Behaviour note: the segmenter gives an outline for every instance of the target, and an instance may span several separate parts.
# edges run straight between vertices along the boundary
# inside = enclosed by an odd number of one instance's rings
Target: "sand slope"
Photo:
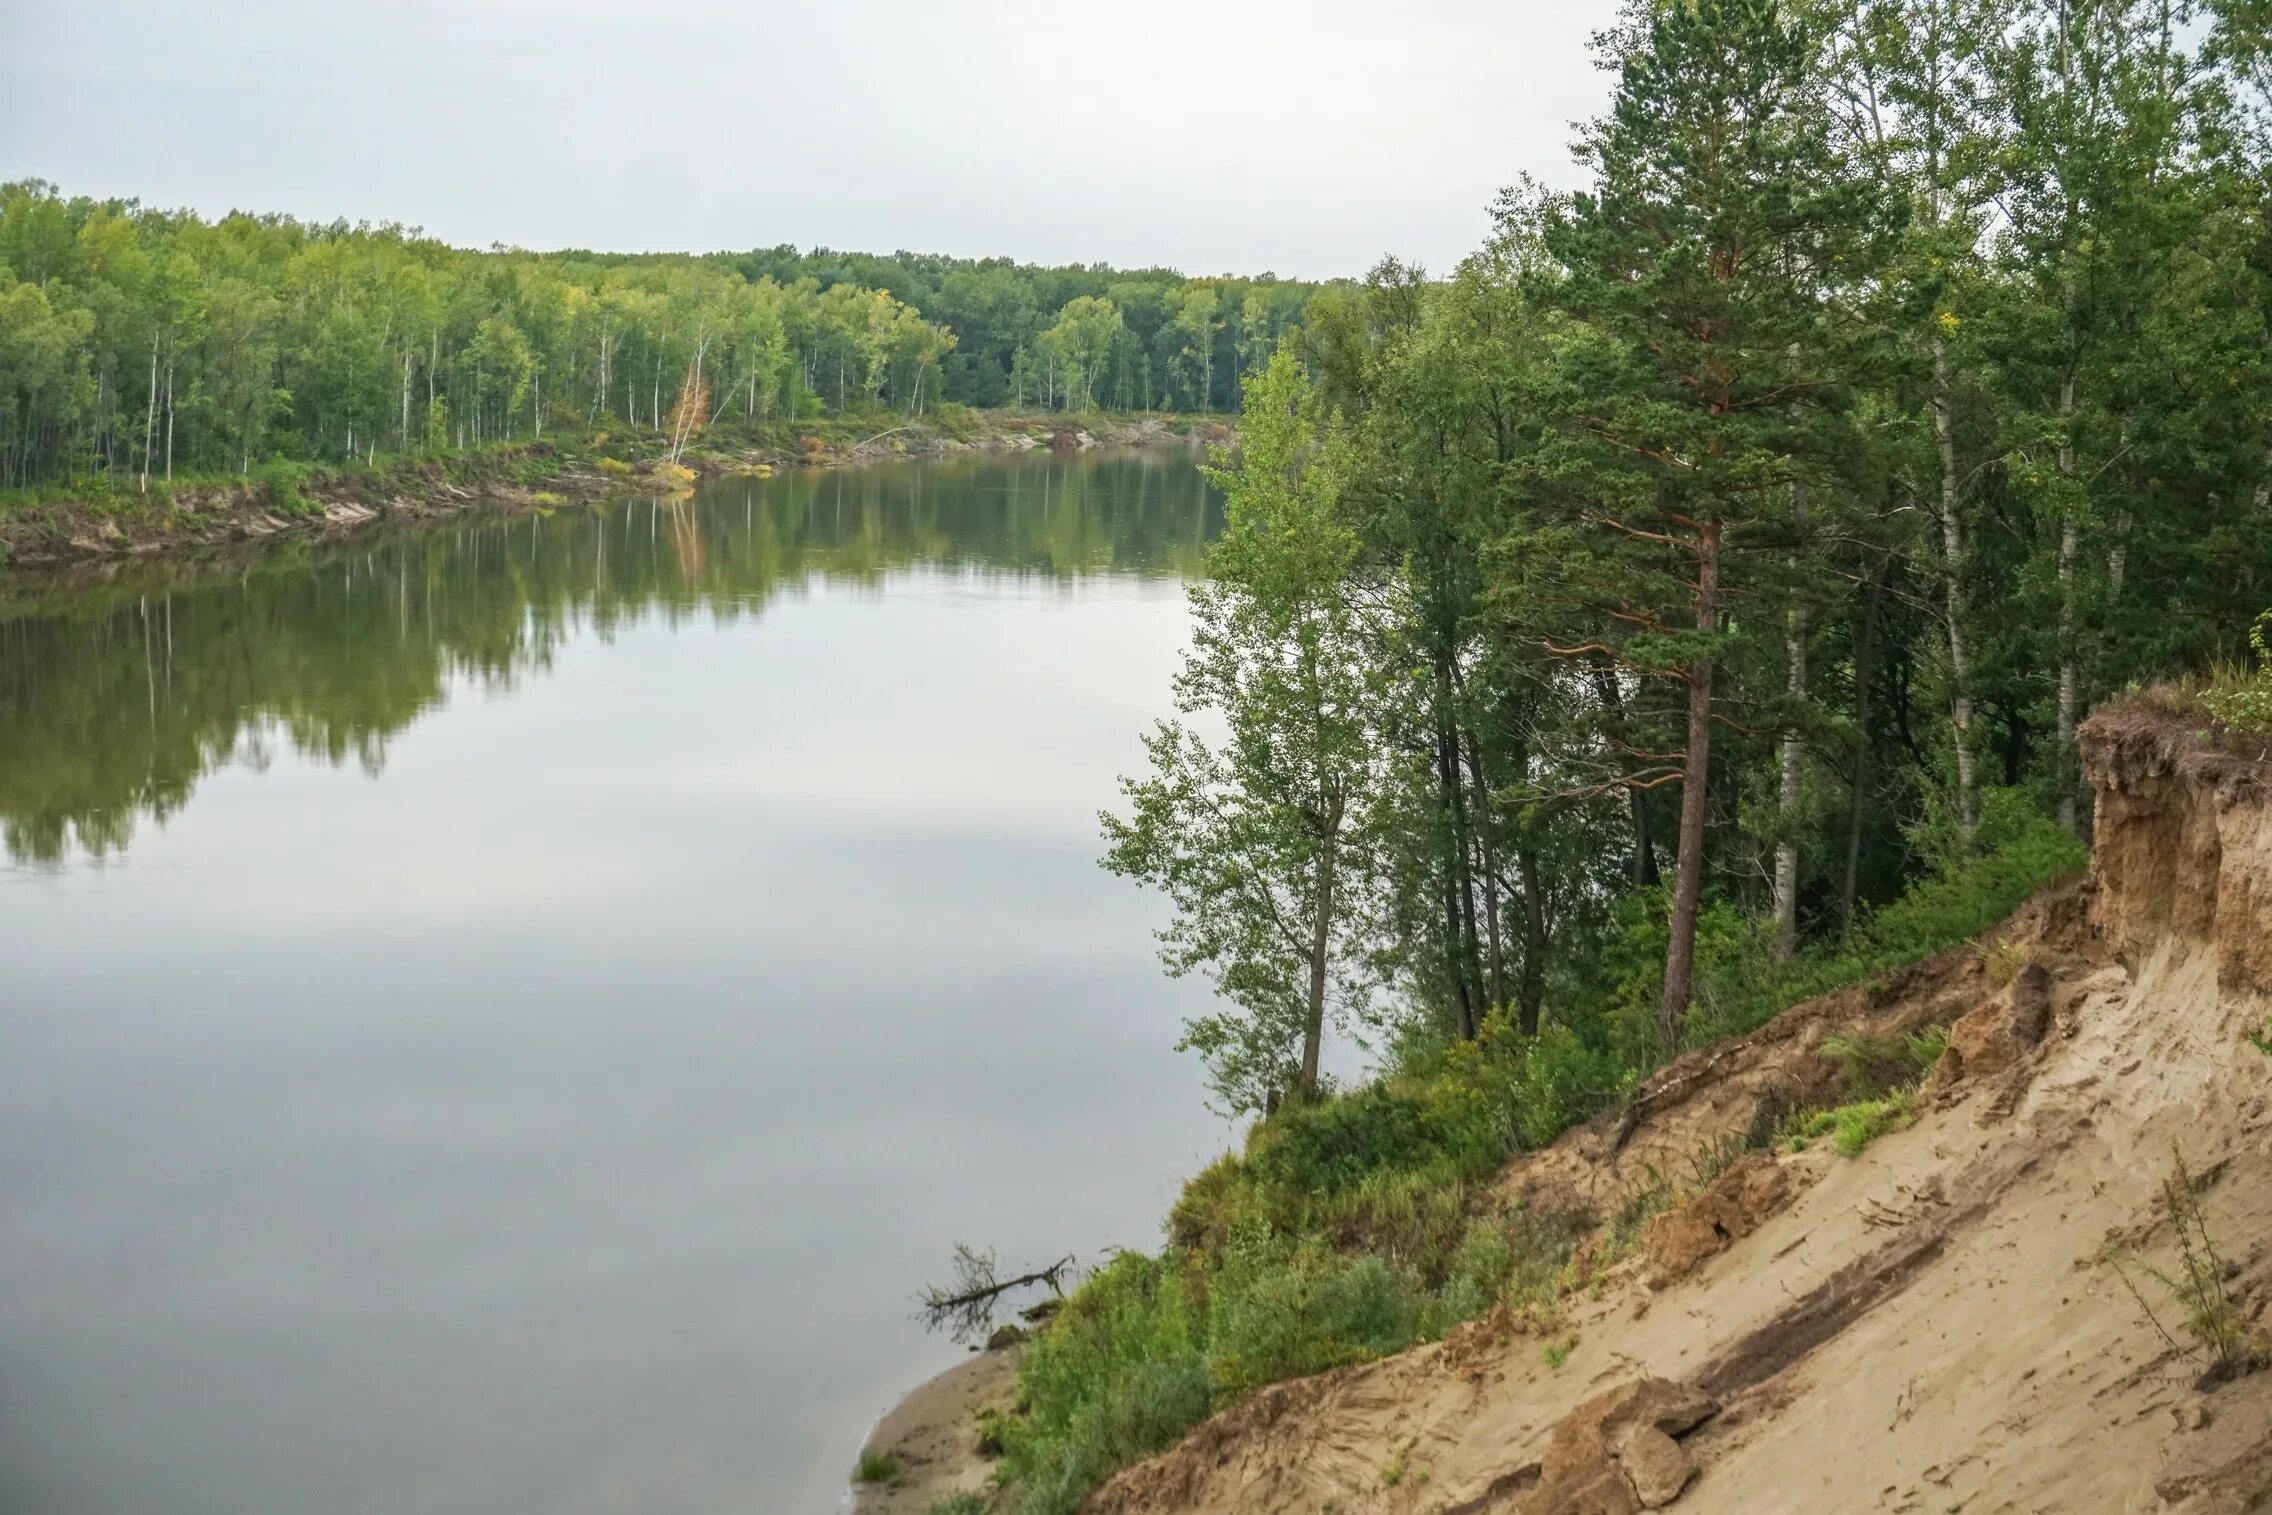
[[[1899,976],[1892,984],[1800,1007],[1743,1043],[1690,1055],[1650,1082],[1630,1119],[1605,1120],[1516,1165],[1505,1181],[1535,1203],[1588,1204],[1598,1212],[1644,1176],[1751,1128],[1764,1107],[1803,1096],[1824,1077],[1821,1038],[1840,1025],[1892,1030],[1954,1020],[1958,1052],[1929,1085],[1916,1123],[1847,1160],[1821,1148],[1783,1159],[1771,1213],[1739,1216],[1663,1267],[1646,1256],[1619,1264],[1600,1300],[1571,1296],[1556,1330],[1578,1337],[1560,1369],[1548,1367],[1536,1332],[1501,1318],[1397,1358],[1266,1390],[1201,1426],[1177,1449],[1119,1475],[1091,1504],[1110,1512],[1600,1512],[1832,1512],[2241,1511],[2272,1508],[2272,1372],[2206,1385],[2177,1305],[2155,1283],[2105,1261],[2111,1248],[2172,1271],[2178,1256],[2162,1187],[2181,1158],[2229,1271],[2224,1289],[2251,1333],[2272,1328],[2272,1062],[2246,1040],[2272,1007],[2272,766],[2210,753],[2171,722],[2132,711],[2094,721],[2088,759],[2098,798],[2098,875],[2032,906],[1991,941]]]

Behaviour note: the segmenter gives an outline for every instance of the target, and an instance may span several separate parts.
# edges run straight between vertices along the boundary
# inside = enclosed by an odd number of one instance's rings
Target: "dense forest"
[[[943,403],[983,408],[1235,410],[1243,380],[1297,320],[1314,287],[1267,277],[1188,279],[1171,271],[1042,266],[898,253],[889,258],[784,247],[738,255],[650,256],[459,250],[395,225],[311,224],[276,215],[231,214],[215,221],[118,200],[66,199],[49,183],[0,185],[0,488],[47,484],[136,490],[180,472],[245,472],[267,459],[339,461],[388,453],[434,453],[605,423],[650,432],[684,430],[690,416],[755,424],[881,410],[919,416]]]
[[[2246,658],[2251,620],[2272,603],[2272,240],[2258,34],[2237,10],[2204,32],[2167,4],[2041,3],[2020,17],[1966,0],[1866,4],[1701,0],[1634,7],[1600,45],[1618,80],[1612,107],[1579,136],[1586,192],[1508,191],[1491,242],[1439,281],[1392,261],[1313,302],[1298,342],[1250,380],[1230,532],[1218,551],[1181,697],[1231,730],[1221,745],[1169,726],[1113,835],[1115,867],[1164,883],[1182,908],[1170,963],[1212,969],[1238,1009],[1193,1031],[1234,1109],[1317,1087],[1317,1042],[1334,1007],[1400,1030],[1412,1005],[1426,1026],[1472,1040],[1501,1008],[1524,1037],[1558,1025],[1636,1067],[1726,1028],[1721,971],[1761,946],[1768,972],[1849,939],[1910,884],[2011,841],[2037,817],[2082,832],[2075,726],[2094,701],[2136,679]]]
[[[1842,1153],[1907,1120],[1934,1038],[1840,1046],[1849,1106],[1776,1112],[1687,1173],[1637,1172],[1590,1229],[1510,1208],[1502,1164],[1619,1103],[1637,1119],[1654,1069],[1808,998],[1968,941],[2088,855],[2076,728],[2094,702],[2163,679],[2201,727],[2272,727],[2272,201],[2266,142],[2272,11],[2250,0],[2198,7],[2145,0],[1632,0],[1596,46],[1612,99],[1576,136],[1588,188],[1506,192],[1489,242],[1442,278],[1393,262],[1312,302],[1301,333],[1249,379],[1224,536],[1214,545],[1171,720],[1105,825],[1109,866],[1168,894],[1167,966],[1213,979],[1219,1008],[1187,1029],[1224,1111],[1257,1113],[1244,1144],[1185,1188],[1158,1257],[1120,1254],[1087,1282],[1020,1362],[1020,1409],[995,1430],[1022,1511],[1059,1515],[1105,1476],[1266,1382],[1387,1355],[1503,1305],[1551,1339],[1559,1300],[1632,1246],[1641,1223],[1740,1153],[1835,1132]],[[1368,1038],[1377,1076],[1337,1088],[1320,1051],[1338,1029]]]

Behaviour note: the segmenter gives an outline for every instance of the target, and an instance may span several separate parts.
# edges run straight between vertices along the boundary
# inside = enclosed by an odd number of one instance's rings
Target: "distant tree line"
[[[0,186],[0,487],[87,480],[143,489],[180,471],[246,471],[267,458],[334,460],[540,438],[551,428],[605,424],[685,435],[692,416],[765,423],[871,411],[921,415],[943,403],[1077,410],[1099,407],[1204,411],[1236,409],[1242,381],[1297,320],[1314,287],[1270,278],[1191,280],[1173,272],[1041,267],[900,253],[888,258],[780,248],[743,255],[645,256],[457,249],[404,228],[234,213],[215,221],[123,200],[68,198],[34,179]]]

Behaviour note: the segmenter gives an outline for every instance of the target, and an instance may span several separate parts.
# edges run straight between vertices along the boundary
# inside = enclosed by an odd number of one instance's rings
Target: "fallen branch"
[[[928,1330],[948,1329],[953,1340],[963,1344],[985,1333],[992,1323],[996,1306],[1003,1296],[1028,1287],[1047,1286],[1055,1296],[1062,1297],[1064,1277],[1075,1268],[1075,1257],[1068,1255],[1048,1267],[1007,1278],[999,1278],[994,1253],[979,1253],[958,1242],[953,1259],[956,1278],[954,1288],[928,1287],[918,1296]]]

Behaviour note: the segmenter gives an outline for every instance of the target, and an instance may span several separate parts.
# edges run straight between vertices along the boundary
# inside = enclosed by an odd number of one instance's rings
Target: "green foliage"
[[[1117,1468],[1162,1449],[1209,1412],[1214,1400],[1204,1357],[1204,1299],[1195,1306],[1177,1262],[1125,1253],[1076,1289],[1051,1325],[1028,1343],[1019,1368],[1020,1399],[1028,1408],[1007,1433],[1003,1475],[1019,1485],[1023,1515],[1069,1515],[1092,1488]]]
[[[1234,1398],[1263,1385],[1393,1353],[1417,1340],[1418,1300],[1413,1279],[1372,1254],[1346,1258],[1313,1240],[1293,1241],[1266,1231],[1234,1235],[1209,1272],[1210,1307],[1207,1364],[1216,1391]]]
[[[1914,1092],[1900,1090],[1881,1099],[1842,1106],[1835,1113],[1834,1150],[1844,1157],[1856,1157],[1879,1136],[1906,1127],[1914,1117]]]
[[[2205,707],[2216,720],[2235,731],[2272,734],[2272,640],[2272,612],[2267,612],[2256,620],[2250,630],[2250,643],[2259,662],[2253,676],[2235,675],[2204,690],[2201,697]]]
[[[2180,1151],[2173,1147],[2173,1170],[2163,1183],[2161,1199],[2174,1233],[2177,1256],[2174,1272],[2154,1265],[2127,1249],[2110,1248],[2101,1259],[2113,1265],[2154,1329],[2174,1351],[2190,1356],[2205,1355],[2211,1380],[2226,1379],[2272,1361],[2272,1342],[2251,1335],[2248,1323],[2230,1288],[2233,1273],[2214,1243],[2200,1197],[2202,1185],[2195,1180]],[[2196,1345],[2188,1349],[2171,1335],[2138,1284],[2139,1277],[2152,1282],[2181,1308],[2184,1329]]]
[[[1076,1295],[1063,1318],[1029,1350],[1026,1396],[1033,1408],[1007,1439],[1015,1450],[1006,1464],[1033,1512],[1069,1510],[1094,1482],[1228,1400],[1269,1382],[1399,1350],[1509,1301],[1547,1309],[1561,1289],[1586,1282],[1561,1276],[1580,1229],[1567,1218],[1502,1214],[1491,1208],[1487,1180],[1512,1153],[1537,1146],[1616,1101],[1655,1060],[1643,1001],[1627,1049],[1593,1043],[1558,1022],[1529,1038],[1495,1015],[1475,1040],[1411,1040],[1396,1072],[1350,1091],[1286,1106],[1250,1130],[1244,1152],[1221,1158],[1188,1183],[1170,1215],[1171,1250],[1159,1260],[1124,1255]],[[1865,978],[1890,963],[1953,946],[2006,915],[2037,885],[2076,863],[2073,838],[2044,824],[2017,818],[1989,830],[1987,851],[1952,863],[1875,916],[1849,949],[1774,967],[1756,929],[1724,907],[1707,912],[1699,998],[1734,1028],[1749,1029],[1798,999]],[[1913,1118],[1912,1084],[1938,1059],[1946,1039],[1934,1032],[1896,1041],[1850,1037],[1827,1048],[1864,1096],[1841,1108],[1792,1116],[1775,1135],[1793,1149],[1826,1136],[1847,1157]],[[1610,952],[1609,1007],[1572,1012],[1579,1024],[1614,1028],[1631,975],[1617,964],[1643,965],[1662,942],[1662,901],[1625,917],[1632,940]],[[1613,1262],[1677,1196],[1671,1176],[1651,1169],[1611,1216],[1598,1258]],[[1692,1177],[1700,1187],[1734,1148],[1701,1154]]]
[[[1880,1037],[1860,1033],[1828,1037],[1823,1044],[1824,1053],[1840,1063],[1849,1093],[1857,1099],[1868,1099],[1892,1088],[1914,1084],[1930,1071],[1947,1047],[1947,1031],[1934,1027],[1906,1038]]]
[[[898,1482],[905,1474],[903,1462],[894,1454],[887,1452],[864,1451],[857,1462],[853,1475],[853,1482],[860,1484],[890,1484]]]
[[[2071,831],[2042,816],[2013,791],[1986,791],[1976,851],[1951,855],[1935,873],[1917,881],[1896,901],[1873,913],[1861,928],[1855,953],[1882,967],[1898,965],[1978,935],[2006,917],[2046,882],[2083,871],[2089,851]]]
[[[1228,523],[1209,553],[1210,580],[1188,590],[1195,629],[1174,691],[1181,720],[1161,722],[1145,742],[1151,773],[1122,783],[1128,813],[1101,815],[1109,870],[1162,888],[1176,909],[1160,939],[1162,960],[1173,974],[1204,971],[1228,1007],[1189,1022],[1182,1045],[1205,1059],[1216,1100],[1230,1114],[1265,1110],[1281,1096],[1304,1102],[1318,1094],[1321,1046],[1335,992],[1344,1006],[1366,995],[1355,938],[1363,925],[1352,855],[1381,785],[1380,757],[1367,723],[1379,680],[1349,583],[1358,541],[1339,521],[1347,441],[1292,355],[1282,352],[1248,384],[1250,414],[1237,464],[1212,473],[1228,494]]]
[[[966,1491],[945,1496],[932,1502],[925,1507],[924,1515],[986,1515],[989,1507],[986,1498],[979,1493]]]
[[[1827,1134],[1833,1138],[1833,1149],[1843,1157],[1856,1157],[1880,1136],[1906,1127],[1914,1119],[1915,1091],[1904,1087],[1880,1098],[1862,1099],[1833,1109],[1803,1112],[1791,1117],[1777,1135],[1777,1144],[1788,1151],[1799,1151]]]
[[[1075,1292],[1054,1322],[1028,1345],[1020,1374],[1020,1396],[1027,1409],[1003,1426],[1004,1476],[1019,1487],[1022,1510],[1047,1515],[1070,1510],[1110,1471],[1170,1443],[1199,1418],[1263,1384],[1395,1353],[1505,1303],[1549,1304],[1580,1227],[1572,1219],[1501,1213],[1457,1183],[1405,1169],[1407,1201],[1425,1209],[1424,1195],[1451,1201],[1449,1215],[1416,1250],[1402,1251],[1377,1212],[1359,1238],[1336,1205],[1389,1183],[1401,1170],[1379,1167],[1354,1178],[1331,1157],[1325,1167],[1341,1174],[1341,1195],[1307,1203],[1253,1174],[1245,1160],[1226,1159],[1193,1181],[1176,1213],[1177,1242],[1158,1259],[1123,1253]],[[1272,1209],[1313,1217],[1306,1230],[1270,1220]],[[1412,1144],[1406,1159],[1432,1164],[1424,1144]],[[1309,1116],[1283,1111],[1263,1128]],[[1293,1172],[1305,1171],[1301,1159],[1280,1156]]]
[[[321,513],[321,506],[302,491],[308,471],[305,467],[280,460],[263,464],[250,478],[266,509],[287,516],[307,516]]]
[[[266,455],[336,463],[380,451],[431,456],[607,418],[645,436],[662,433],[681,390],[711,395],[714,423],[752,429],[821,412],[928,414],[942,403],[1205,411],[1238,407],[1237,377],[1264,358],[1299,318],[1315,287],[1272,278],[1193,281],[1166,270],[1119,272],[1101,265],[1049,268],[906,254],[884,258],[782,247],[740,256],[639,256],[454,249],[399,227],[236,214],[217,221],[122,200],[67,199],[42,180],[0,184],[0,455],[0,491],[34,484],[145,483],[192,471],[240,473]],[[1200,296],[1235,313],[1194,338],[1177,313]],[[1200,343],[1191,381],[1169,383],[1169,370],[1190,341]],[[1039,362],[1051,382],[1013,384],[1013,368]]]

